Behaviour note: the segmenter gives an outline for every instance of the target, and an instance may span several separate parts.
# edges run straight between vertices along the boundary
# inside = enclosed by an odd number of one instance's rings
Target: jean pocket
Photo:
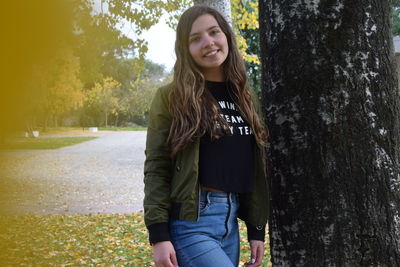
[[[208,209],[209,205],[208,201],[206,200],[200,200],[199,205],[199,209],[200,213],[202,213]]]

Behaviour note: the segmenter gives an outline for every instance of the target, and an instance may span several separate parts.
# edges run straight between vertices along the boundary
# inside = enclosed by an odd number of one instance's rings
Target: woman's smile
[[[213,56],[218,52],[221,50],[214,50],[210,52],[209,52],[204,55],[204,57],[208,57]]]

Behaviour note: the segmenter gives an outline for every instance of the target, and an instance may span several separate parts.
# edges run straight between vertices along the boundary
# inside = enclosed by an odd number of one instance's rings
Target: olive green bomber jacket
[[[148,230],[150,243],[170,240],[168,222],[173,219],[192,221],[197,221],[199,217],[199,194],[200,190],[198,178],[199,160],[199,150],[200,138],[191,144],[187,146],[172,159],[167,141],[172,121],[172,117],[169,108],[169,95],[172,88],[172,84],[159,88],[153,100],[150,111],[145,153],[146,157],[144,168],[145,197],[144,201],[145,223]],[[254,151],[255,155],[254,168],[255,181],[254,192],[239,195],[239,218],[246,222],[249,239],[257,239],[257,231],[264,233],[269,214],[269,190],[266,177],[264,149],[258,144]]]

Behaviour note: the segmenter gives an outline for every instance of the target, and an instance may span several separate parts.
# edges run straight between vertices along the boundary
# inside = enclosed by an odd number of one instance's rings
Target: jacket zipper
[[[198,196],[197,211],[197,216],[196,221],[198,222],[200,218],[200,203],[201,191],[199,183],[197,186],[198,186]]]

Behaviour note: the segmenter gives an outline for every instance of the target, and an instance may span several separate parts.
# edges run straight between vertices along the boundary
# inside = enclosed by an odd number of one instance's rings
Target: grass
[[[53,138],[49,137],[31,138],[16,138],[9,140],[2,144],[0,144],[0,149],[55,149],[76,144],[87,141],[97,138],[98,137],[90,137],[84,136],[86,137],[61,137]]]
[[[0,216],[0,261],[3,266],[126,266],[155,266],[152,262],[152,250],[147,241],[147,233],[144,225],[143,214],[106,214],[72,215],[41,215],[19,216]],[[248,244],[245,238],[245,225],[240,222],[241,248],[241,267],[250,257]],[[266,255],[264,262],[269,262],[269,255]],[[270,245],[266,242],[266,252]]]
[[[41,134],[50,134],[65,133],[72,132],[70,133],[77,132],[88,132],[89,134],[88,127],[52,127],[45,130],[47,131],[41,131]],[[147,130],[147,127],[141,126],[134,126],[132,127],[97,127],[99,131],[136,131]]]
[[[104,131],[140,131],[147,130],[147,127],[140,126],[136,126],[134,127],[103,127],[99,127],[99,130]]]
[[[41,136],[63,134],[74,134],[93,133],[88,131],[88,127],[48,127],[45,132],[40,128],[34,129],[38,131],[39,131]],[[138,131],[147,130],[147,127],[139,126],[135,126],[133,127],[98,127],[99,132],[100,131]]]
[[[47,127],[45,132],[42,128],[40,128],[34,129],[40,132],[40,134],[47,133],[45,134],[50,134],[59,132],[76,131],[81,131],[85,129],[87,130],[87,128],[81,127]]]

